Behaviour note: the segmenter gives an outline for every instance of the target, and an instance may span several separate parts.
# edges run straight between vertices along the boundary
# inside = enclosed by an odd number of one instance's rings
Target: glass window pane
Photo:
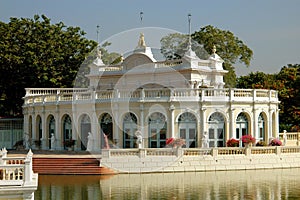
[[[218,139],[223,139],[224,138],[223,129],[218,129]]]
[[[152,141],[151,144],[151,148],[156,148],[157,146],[157,142],[156,141]]]
[[[242,128],[242,135],[247,135],[247,129],[246,128]]]
[[[180,129],[180,138],[186,139],[186,130],[184,129]]]
[[[195,134],[195,129],[189,129],[189,139],[195,139],[196,135]]]
[[[236,138],[239,139],[240,138],[239,129],[240,128],[236,128]]]
[[[224,142],[222,141],[218,141],[218,147],[223,147],[224,146]]]
[[[215,138],[214,135],[214,129],[209,129],[209,139],[214,139]]]

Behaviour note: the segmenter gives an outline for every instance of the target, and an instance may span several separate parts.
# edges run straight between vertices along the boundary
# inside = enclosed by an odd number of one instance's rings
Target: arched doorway
[[[103,114],[102,114],[99,121],[100,121],[101,135],[101,146],[103,147],[105,146],[104,134],[107,136],[108,141],[113,141],[113,123],[111,115],[109,113],[105,113]]]
[[[225,145],[225,122],[224,117],[221,113],[217,112],[215,112],[209,117],[208,124],[208,133],[209,143],[209,147],[224,147]]]
[[[158,112],[155,112],[150,115],[148,120],[149,134],[149,147],[152,148],[161,148],[166,146],[166,141],[167,125],[166,118],[163,114]]]
[[[85,114],[81,117],[80,126],[81,132],[80,130],[81,136],[80,134],[81,138],[81,150],[86,150],[87,146],[87,141],[88,133],[91,132],[91,122],[90,117],[86,114]]]
[[[63,119],[63,141],[72,140],[72,124],[71,117],[69,115],[65,115]],[[64,145],[64,149],[66,149],[65,143]]]
[[[185,139],[186,143],[185,147],[194,148],[197,146],[197,121],[195,115],[191,114],[193,113],[186,112],[182,114],[181,114],[178,119],[178,123],[179,137],[183,139]]]
[[[132,113],[127,113],[124,115],[123,122],[123,147],[126,148],[135,148],[136,146],[136,142],[137,136],[136,138],[135,134],[137,130],[137,117]]]
[[[265,139],[265,121],[263,113],[260,113],[259,117],[258,118],[258,139],[262,141],[266,140]]]
[[[248,133],[248,119],[245,113],[240,113],[237,118],[236,121],[236,139],[240,139],[243,135],[247,135]]]
[[[51,137],[53,133],[55,138],[56,138],[55,131],[55,119],[53,115],[50,115],[48,118],[48,131],[47,129],[48,135],[48,143],[49,149],[53,148],[51,146]]]

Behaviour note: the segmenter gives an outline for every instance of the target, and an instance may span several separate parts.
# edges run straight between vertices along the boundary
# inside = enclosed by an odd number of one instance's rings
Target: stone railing
[[[7,157],[7,151],[4,147],[0,152],[0,186],[30,186],[36,188],[37,188],[37,181],[38,175],[33,173],[32,166],[32,158],[33,154],[30,149],[26,157]]]
[[[221,156],[244,155],[248,156],[255,155],[259,155],[272,154],[276,155],[287,154],[300,153],[300,147],[296,146],[290,146],[292,147],[284,146],[269,146],[265,147],[251,147],[247,148],[231,147],[209,148],[187,148],[189,149],[183,148],[152,148],[130,149],[102,149],[102,158],[117,157],[136,156],[140,157],[155,156],[200,156],[208,155],[214,157]]]
[[[273,101],[278,102],[278,96],[277,91],[257,89],[219,89],[203,88],[195,89],[181,88],[137,89],[133,91],[129,90],[99,90],[95,91],[86,89],[74,88],[46,89],[48,88],[26,88],[26,96],[24,97],[25,105],[43,103],[56,103],[68,101],[118,101],[124,101],[128,100],[133,101],[197,101],[203,101],[242,102],[253,102],[262,101],[271,102]]]
[[[286,144],[284,145],[289,146],[299,146],[300,144],[300,132],[287,132],[286,135],[286,139],[287,137]],[[279,139],[283,142],[284,133],[279,133]]]

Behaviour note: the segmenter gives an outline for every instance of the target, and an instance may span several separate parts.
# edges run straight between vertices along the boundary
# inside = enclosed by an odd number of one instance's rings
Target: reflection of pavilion
[[[87,76],[91,82],[89,88],[74,88],[70,89],[56,88],[27,88],[24,100],[24,132],[29,133],[30,137],[37,140],[42,138],[42,149],[51,149],[49,140],[51,133],[55,133],[56,143],[55,149],[64,149],[63,141],[70,139],[76,139],[76,150],[86,150],[88,132],[93,133],[93,150],[98,151],[103,145],[103,132],[107,135],[111,145],[120,148],[136,148],[136,140],[135,131],[142,130],[144,147],[153,148],[165,147],[166,138],[173,137],[180,137],[186,139],[188,148],[201,147],[201,140],[205,131],[208,135],[210,147],[221,147],[226,145],[226,140],[230,138],[238,138],[246,134],[252,134],[258,140],[267,140],[271,137],[276,137],[278,132],[278,102],[277,92],[270,90],[234,89],[224,88],[223,76],[228,72],[222,68],[223,60],[217,55],[215,49],[208,60],[201,60],[190,48],[181,60],[169,61],[157,61],[154,57],[150,47],[145,46],[145,42],[139,41],[137,48],[118,65],[108,66],[104,65],[100,54],[89,66],[91,71]]]
[[[299,182],[295,175],[299,174],[299,169],[278,169],[276,170],[226,171],[197,173],[167,173],[141,174],[125,174],[113,176],[109,179],[101,181],[100,188],[102,194],[102,198],[107,199],[113,196],[117,199],[123,199],[130,196],[136,199],[221,199],[286,199],[300,195],[296,188],[291,189],[291,187],[296,186]]]

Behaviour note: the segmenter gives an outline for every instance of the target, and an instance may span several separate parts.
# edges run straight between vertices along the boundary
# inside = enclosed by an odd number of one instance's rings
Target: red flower
[[[282,143],[279,139],[276,138],[274,139],[270,142],[271,147],[272,146],[281,146],[282,144]]]
[[[181,146],[185,145],[185,140],[180,138],[169,138],[167,139],[166,140],[166,145],[174,147],[183,147]]]
[[[227,143],[227,147],[238,147],[239,145],[239,140],[232,138],[228,140],[227,139],[226,145]]]
[[[250,135],[243,135],[241,139],[242,139],[242,142],[247,144],[252,143],[253,145],[256,141],[256,139]]]
[[[166,141],[167,146],[168,145],[173,143],[175,139],[176,138],[168,138]]]

